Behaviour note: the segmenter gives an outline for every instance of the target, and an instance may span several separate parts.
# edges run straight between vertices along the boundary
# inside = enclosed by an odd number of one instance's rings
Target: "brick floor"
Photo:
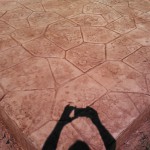
[[[117,141],[118,146],[124,142],[123,139],[142,122],[142,117],[144,118],[150,105],[150,0],[75,0],[13,0],[9,1],[5,0],[1,0],[0,3],[0,116],[8,127],[10,131],[25,150],[37,150],[41,149],[48,136],[55,126],[63,111],[65,106],[69,104],[75,107],[83,108],[90,106],[96,110],[102,123]],[[62,132],[58,144],[58,150],[65,150],[78,139],[85,141],[92,150],[105,149],[102,140],[96,128],[88,118],[82,117],[76,119],[65,127]]]

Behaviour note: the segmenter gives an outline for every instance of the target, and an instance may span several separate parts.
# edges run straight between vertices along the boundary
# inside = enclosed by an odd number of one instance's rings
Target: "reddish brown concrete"
[[[61,115],[65,106],[69,104],[73,106],[86,108],[88,105],[96,110],[101,121],[118,142],[121,145],[125,136],[130,134],[133,129],[142,121],[141,117],[150,106],[150,0],[99,0],[36,0],[1,0],[0,3],[0,116],[16,139],[21,144],[25,150],[37,150],[41,149],[46,139],[53,129]],[[102,140],[96,128],[89,119],[84,117],[76,119],[65,127],[62,132],[58,144],[58,150],[65,150],[78,139],[83,140],[88,144],[92,150],[105,149]]]

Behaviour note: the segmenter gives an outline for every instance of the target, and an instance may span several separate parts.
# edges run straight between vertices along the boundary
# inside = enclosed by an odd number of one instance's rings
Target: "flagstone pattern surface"
[[[88,106],[93,108],[97,111],[101,121],[116,140],[123,135],[125,131],[129,129],[131,124],[149,107],[150,108],[150,0],[60,0],[0,0],[0,115],[18,142],[22,145],[25,150],[40,150],[46,139],[53,129],[61,115],[66,105],[70,105],[84,108]],[[89,144],[91,150],[105,149],[101,138],[96,128],[89,119],[83,117],[75,120],[64,128],[61,134],[58,144],[58,150],[65,150],[78,139],[82,140]]]

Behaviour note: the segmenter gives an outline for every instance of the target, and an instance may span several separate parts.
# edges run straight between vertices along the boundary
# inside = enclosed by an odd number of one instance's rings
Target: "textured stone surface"
[[[11,36],[3,35],[5,36],[0,36],[0,52],[1,52],[7,49],[12,47],[17,46],[17,42],[10,37]]]
[[[54,82],[49,66],[48,62],[44,59],[40,59],[34,58],[35,59],[30,59],[14,67],[0,73],[1,79],[0,78],[0,83],[4,88],[6,91],[17,90],[25,90],[36,89],[53,88],[54,86]],[[40,75],[39,73],[40,71]]]
[[[35,90],[31,91],[18,91],[9,93],[3,100],[0,105],[2,107],[12,120],[14,120],[23,133],[27,134],[27,135],[36,130],[43,125],[48,121],[51,120],[51,110],[55,92],[54,90]]]
[[[52,59],[48,59],[52,70],[54,76],[56,81],[58,84],[62,84],[82,74],[82,72],[77,69],[77,68],[72,65],[67,61],[63,59],[50,58]]]
[[[0,21],[0,35],[3,34],[1,35],[6,34],[8,34],[14,31],[14,28],[13,28],[9,25],[2,21]]]
[[[142,73],[150,73],[150,47],[143,47],[139,49],[139,50],[132,54],[130,56],[125,59],[124,58],[124,62],[125,62],[134,68]]]
[[[4,14],[2,18],[7,21],[7,20],[14,19],[19,19],[17,18],[22,19],[24,19],[28,17],[32,12],[32,11],[23,7],[19,7],[21,8],[12,9],[14,10],[7,11],[7,13],[5,13],[5,16]]]
[[[102,44],[91,44],[87,43],[82,45],[81,45],[68,51],[67,54],[66,58],[76,66],[83,71],[86,71],[98,65],[99,64],[103,63],[105,60],[105,46]]]
[[[117,32],[118,33],[123,34],[128,32],[136,28],[134,21],[134,19],[132,18],[127,17],[123,17],[107,25],[107,29],[108,27],[109,29]]]
[[[133,92],[140,92],[142,93],[147,92],[147,88],[145,80],[143,76],[139,73],[131,68],[125,64],[118,61],[109,61],[97,67],[90,71],[88,74],[97,81],[101,84],[108,89],[111,89],[116,91]]]
[[[28,19],[30,24],[32,25],[30,26],[47,26],[47,25],[57,21],[61,19],[62,19],[62,17],[55,13],[47,12],[36,12],[32,13],[32,15],[28,18],[30,19]]]
[[[63,49],[60,48],[56,46],[56,45],[45,38],[44,37],[40,37],[40,38],[33,40],[27,43],[23,44],[24,47],[34,55],[36,56],[43,57],[54,57],[63,58],[65,54],[65,51],[64,53]]]
[[[42,35],[43,31],[44,33],[44,28],[42,27],[43,28],[39,27],[41,28],[33,27],[29,27],[27,28],[23,28],[15,30],[11,35],[14,39],[21,43],[24,43],[33,39],[37,38]]]
[[[82,27],[83,37],[85,42],[98,43],[107,43],[111,41],[119,36],[120,35],[106,28],[102,27]]]
[[[127,94],[123,93],[117,93],[111,92],[101,98],[96,102],[93,104],[93,108],[96,109],[99,115],[99,117],[105,126],[112,134],[115,138],[119,136],[124,129],[137,117],[139,113],[135,106],[131,100],[128,96]],[[116,120],[118,121],[115,121]]]
[[[23,47],[18,46],[17,47],[11,48],[7,50],[4,50],[6,51],[0,53],[0,71],[4,70],[13,66],[22,62],[23,61],[27,60],[27,59],[31,58],[31,55],[22,48]]]
[[[140,44],[136,42],[131,39],[124,37],[120,37],[122,38],[119,38],[107,44],[106,46],[107,60],[120,60],[126,57],[141,47],[143,45],[140,45]]]
[[[68,102],[71,105],[79,107],[83,107],[87,106],[91,104],[95,101],[101,96],[106,93],[106,89],[102,86],[100,85],[87,75],[84,75],[66,84],[58,90],[58,92],[56,96],[56,100],[54,109],[53,116],[55,118],[59,118],[61,114],[63,109]]]
[[[105,26],[107,23],[101,15],[97,15],[87,14],[82,14],[75,16],[72,18],[70,18],[71,20],[78,24],[82,26]]]
[[[12,133],[15,135],[17,141],[22,145],[24,149],[41,149],[46,139],[53,129],[67,104],[80,108],[86,108],[88,105],[96,110],[102,123],[117,141],[117,144],[125,141],[121,141],[126,135],[125,131],[133,131],[136,125],[140,123],[140,119],[150,105],[150,22],[150,0],[55,0],[0,0],[0,114]],[[79,117],[64,127],[59,140],[57,150],[67,150],[77,140],[81,140],[86,142],[92,150],[104,150],[105,148],[97,129],[88,117]],[[70,117],[76,116],[76,110],[70,114]],[[135,120],[137,121],[135,126]]]
[[[64,49],[65,50],[67,50],[76,46],[80,45],[82,42],[83,41],[80,29],[80,27],[72,23],[68,24],[70,25],[65,25],[61,24],[64,22],[60,22],[60,25],[59,23],[53,24],[54,25],[48,27],[46,34],[46,37],[56,44],[57,45]]]
[[[127,33],[127,37],[128,37],[139,43],[144,46],[150,46],[150,36],[149,32],[139,29],[136,29],[132,31],[128,34]]]

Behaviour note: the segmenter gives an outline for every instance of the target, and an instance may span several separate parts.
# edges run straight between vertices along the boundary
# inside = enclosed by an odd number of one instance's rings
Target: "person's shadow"
[[[106,128],[104,127],[99,118],[97,113],[94,109],[90,107],[82,108],[78,108],[71,106],[67,105],[64,110],[60,118],[52,132],[47,139],[42,149],[43,150],[55,150],[57,149],[57,145],[59,138],[59,137],[64,126],[69,123],[75,119],[79,117],[86,117],[90,118],[93,123],[97,128],[105,146],[106,150],[115,150],[116,148],[116,141]],[[80,140],[77,140],[74,144],[70,146],[69,150],[90,150],[89,146],[84,142]],[[74,110],[75,114],[74,117],[70,117],[70,115],[73,110]]]

